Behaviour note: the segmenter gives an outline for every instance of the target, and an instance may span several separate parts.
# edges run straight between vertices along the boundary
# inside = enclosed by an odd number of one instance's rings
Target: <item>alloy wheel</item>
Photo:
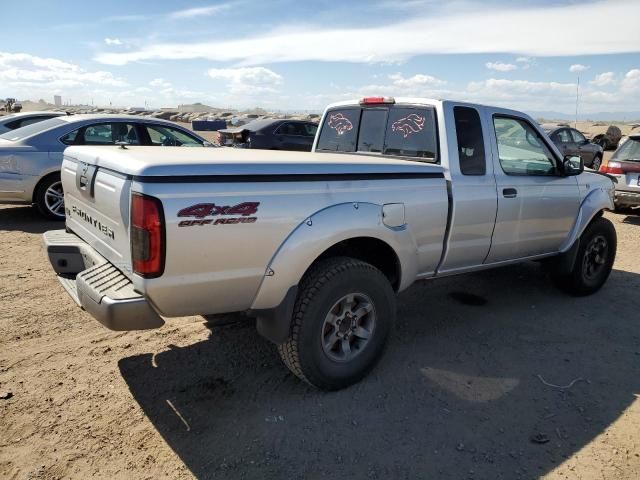
[[[65,215],[64,196],[61,181],[56,181],[49,186],[45,192],[44,200],[47,208],[51,213],[53,215],[57,217],[64,217]]]
[[[604,268],[607,260],[608,252],[608,244],[606,238],[600,234],[591,239],[586,248],[583,259],[583,274],[586,280],[594,280]]]
[[[361,293],[349,293],[338,300],[331,308],[326,316],[322,327],[321,340],[324,353],[331,359],[338,362],[347,362],[351,360],[363,351],[370,339],[376,326],[376,314],[374,306],[369,297]]]

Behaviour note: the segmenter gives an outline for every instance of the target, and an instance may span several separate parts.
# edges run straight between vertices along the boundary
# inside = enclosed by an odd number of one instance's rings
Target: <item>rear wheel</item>
[[[378,269],[367,263],[347,257],[337,257],[321,261],[313,267],[304,278],[295,304],[289,338],[278,349],[282,360],[294,374],[311,385],[321,389],[334,390],[346,387],[360,380],[375,364],[382,352],[395,319],[395,294],[388,280]]]
[[[600,167],[602,162],[602,158],[598,155],[596,156],[595,156],[591,166],[592,169],[598,171]]]
[[[34,202],[39,212],[44,216],[50,219],[57,220],[65,220],[65,215],[64,196],[59,172],[45,178],[38,187],[34,197]]]
[[[570,272],[566,274],[555,274],[554,279],[558,287],[570,294],[577,296],[584,296],[592,294],[599,290],[609,277],[615,258],[617,246],[617,238],[615,229],[612,223],[604,218],[598,218],[591,223],[582,235],[574,264]]]

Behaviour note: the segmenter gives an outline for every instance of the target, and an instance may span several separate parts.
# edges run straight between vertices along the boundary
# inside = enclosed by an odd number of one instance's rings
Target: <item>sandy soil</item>
[[[39,234],[61,225],[43,221],[28,207],[2,206],[0,216],[0,479],[108,478],[234,478],[491,479],[544,478],[563,479],[640,478],[640,301],[640,215],[608,214],[619,234],[619,255],[607,286],[595,296],[577,300],[555,290],[535,263],[415,285],[400,297],[397,327],[382,362],[364,382],[346,390],[332,394],[318,392],[295,379],[280,362],[274,348],[247,323],[212,328],[198,318],[173,319],[161,330],[139,333],[116,333],[106,330],[73,303],[56,280],[46,261]]]

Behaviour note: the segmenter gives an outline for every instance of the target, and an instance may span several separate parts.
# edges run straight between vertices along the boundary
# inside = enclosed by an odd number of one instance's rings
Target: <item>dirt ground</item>
[[[0,217],[0,479],[110,478],[333,479],[515,479],[522,478],[585,479],[640,478],[640,214],[608,214],[619,235],[619,250],[614,272],[603,290],[590,298],[570,298],[553,288],[536,263],[419,284],[400,295],[397,327],[379,366],[360,384],[338,393],[321,393],[300,382],[280,363],[274,347],[259,336],[248,322],[213,328],[197,317],[170,320],[163,329],[145,332],[114,333],[107,330],[74,305],[58,283],[45,258],[40,233],[62,225],[41,220],[29,207],[1,206]]]

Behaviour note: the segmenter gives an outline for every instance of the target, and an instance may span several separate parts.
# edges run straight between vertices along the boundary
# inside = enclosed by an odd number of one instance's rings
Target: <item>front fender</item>
[[[396,253],[400,262],[401,272],[400,291],[410,285],[417,275],[417,250],[414,238],[408,226],[388,227],[383,223],[382,206],[369,203],[345,203],[335,205],[316,212],[295,228],[279,248],[270,262],[261,285],[251,307],[253,311],[273,309],[281,304],[292,287],[297,285],[308,268],[323,252],[342,241],[359,237],[370,237],[386,242]]]
[[[614,210],[613,195],[613,184],[610,189],[603,185],[594,189],[588,193],[581,203],[576,221],[569,235],[560,248],[560,252],[564,253],[568,251],[580,237],[584,231],[594,218],[599,215],[605,209]]]

